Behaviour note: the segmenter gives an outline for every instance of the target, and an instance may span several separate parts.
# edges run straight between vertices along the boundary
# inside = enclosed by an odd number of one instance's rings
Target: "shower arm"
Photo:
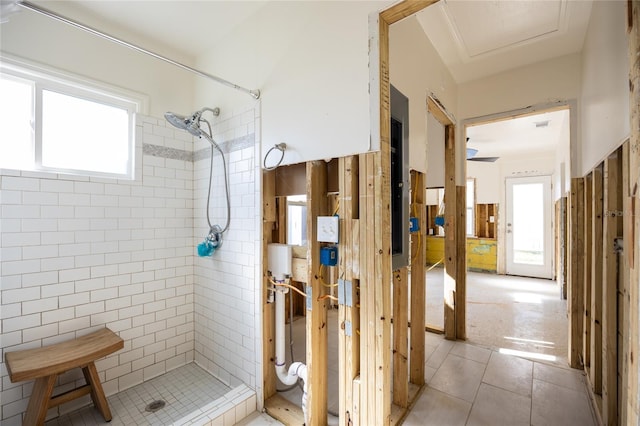
[[[256,89],[252,90],[239,86],[231,82],[216,76],[209,74],[156,53],[103,32],[83,24],[36,5],[28,1],[20,0],[14,3],[26,9],[27,9],[41,14],[90,33],[105,39],[153,57],[198,75],[212,80],[224,85],[246,93],[256,99],[260,99],[260,90]]]

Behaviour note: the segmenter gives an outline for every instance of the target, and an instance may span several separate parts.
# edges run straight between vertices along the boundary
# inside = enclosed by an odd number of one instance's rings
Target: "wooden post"
[[[567,229],[568,228],[567,223],[567,197],[563,196],[561,199],[561,220],[560,225],[561,229],[560,231],[562,236],[561,241],[561,265],[562,269],[561,292],[563,299],[567,299],[567,294],[568,258],[568,241],[569,241]]]
[[[603,420],[606,425],[616,425],[618,420],[618,326],[618,277],[619,273],[618,254],[614,248],[614,239],[622,235],[622,222],[618,216],[618,212],[622,210],[620,190],[621,186],[621,155],[616,151],[604,161],[604,194],[603,201],[604,205],[603,244],[604,263],[603,270],[603,322],[602,326],[603,356],[602,360],[603,364],[602,388],[603,402]]]
[[[445,129],[446,140],[445,145],[445,190],[444,194],[445,214],[445,267],[444,288],[445,292],[444,309],[444,330],[446,339],[455,340],[456,336],[455,291],[457,266],[456,227],[457,221],[455,210],[457,204],[457,200],[455,178],[455,136],[453,126],[446,126]]]
[[[326,293],[318,276],[320,264],[320,245],[317,241],[317,217],[327,215],[327,167],[324,161],[307,162],[306,174],[307,178],[307,258],[309,267],[308,274],[307,287],[311,289],[311,300],[307,303],[308,310],[306,317],[306,341],[307,389],[307,414],[306,425],[327,424],[327,322],[326,301],[321,297]],[[307,289],[307,297],[309,297],[309,289]]]
[[[584,286],[583,290],[584,296],[584,306],[583,327],[584,331],[583,348],[584,366],[588,376],[591,362],[591,310],[592,298],[591,294],[592,290],[591,275],[592,241],[592,215],[593,211],[592,200],[593,194],[592,190],[593,182],[592,172],[584,178],[584,207],[583,205],[584,225],[583,231],[584,237],[583,272]]]
[[[627,253],[623,251],[620,261],[619,269],[621,274],[619,278],[620,282],[619,303],[618,307],[619,311],[619,325],[618,329],[619,349],[619,365],[621,368],[621,376],[619,380],[619,393],[618,397],[620,404],[620,424],[627,424],[627,420],[632,417],[627,402],[630,397],[629,386],[629,364],[631,356],[630,349],[631,329],[630,316],[631,311],[630,302],[631,284],[629,280],[631,266]],[[623,214],[629,210],[629,205],[631,201],[629,197],[629,156],[630,152],[628,139],[620,149],[621,158],[621,175],[622,185],[620,189],[622,206],[621,210]],[[623,241],[629,242],[632,238],[629,234],[631,229],[628,217],[622,216],[622,233]]]
[[[625,233],[625,255],[628,259],[630,288],[629,301],[630,309],[629,318],[631,334],[629,345],[629,369],[627,387],[629,391],[627,401],[627,424],[640,424],[639,385],[640,367],[638,361],[640,354],[639,334],[640,330],[640,319],[639,315],[640,307],[639,287],[640,277],[640,257],[637,245],[640,238],[640,190],[639,186],[640,160],[640,2],[628,0],[627,4],[628,22],[628,42],[630,105],[630,121],[629,164],[629,200],[626,205],[625,214],[627,218],[627,229]]]
[[[339,326],[339,413],[339,424],[346,424],[353,423],[355,407],[359,402],[354,400],[353,390],[354,386],[353,382],[359,372],[360,366],[359,329],[360,325],[359,316],[359,297],[357,289],[359,285],[359,256],[358,189],[358,158],[354,156],[339,158],[339,195],[340,237],[340,251],[339,255],[340,269],[339,275],[344,279],[343,290],[345,299],[350,299],[350,304],[345,300],[338,306]]]
[[[454,303],[455,313],[455,323],[456,331],[455,338],[459,340],[466,340],[466,271],[467,267],[466,256],[466,185],[462,186],[456,186],[456,208],[455,212],[456,222],[455,226],[456,232],[455,244],[456,252],[455,299]]]
[[[571,191],[569,201],[570,219],[569,223],[570,229],[570,275],[568,293],[569,327],[568,355],[569,363],[572,368],[580,368],[582,355],[583,343],[584,288],[583,273],[584,236],[583,235],[584,225],[583,221],[584,183],[582,178],[571,178]]]
[[[411,292],[410,301],[411,307],[410,320],[412,325],[410,331],[410,382],[420,386],[424,384],[425,350],[425,331],[424,331],[426,308],[425,256],[426,237],[425,202],[425,190],[424,173],[412,171],[412,201],[411,210],[413,215],[418,218],[419,226],[419,231],[411,234]]]
[[[393,397],[393,403],[405,409],[408,405],[408,392],[409,388],[408,373],[408,272],[406,267],[394,271],[393,292]]]
[[[361,241],[368,241],[373,244],[361,245],[361,295],[368,303],[370,296],[365,293],[373,292],[373,304],[366,309],[374,312],[361,313],[361,343],[365,341],[364,336],[367,335],[366,343],[370,344],[366,349],[370,352],[375,351],[373,362],[365,366],[361,350],[361,380],[359,390],[361,396],[360,415],[360,424],[367,425],[381,424],[388,425],[391,420],[390,349],[391,280],[390,187],[390,113],[389,60],[389,26],[423,9],[438,0],[411,0],[398,3],[380,13],[378,17],[379,59],[378,68],[373,72],[379,86],[371,89],[379,93],[380,110],[379,124],[380,152],[364,155],[373,157],[372,167],[367,167],[367,184],[371,173],[373,173],[373,187],[369,188],[365,199],[373,198],[370,212],[365,223],[361,214]],[[374,232],[373,238],[363,237],[364,233]],[[372,340],[369,336],[371,327],[376,331]],[[368,255],[362,256],[365,246]],[[363,192],[361,191],[361,209]],[[365,300],[360,304],[364,306]]]
[[[601,164],[592,171],[592,243],[591,278],[592,289],[591,310],[591,357],[590,380],[595,395],[602,395],[602,305],[603,299],[602,288],[603,278],[602,274],[603,256],[603,249],[602,238],[604,214],[603,207],[603,165]]]

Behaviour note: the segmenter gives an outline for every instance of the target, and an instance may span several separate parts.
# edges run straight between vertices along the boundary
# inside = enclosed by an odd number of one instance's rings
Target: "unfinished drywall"
[[[431,187],[436,186],[444,186],[444,130],[433,139],[429,133],[432,127],[427,124],[427,110],[426,99],[428,95],[432,95],[439,99],[449,113],[455,116],[457,96],[457,85],[423,30],[415,15],[394,24],[390,28],[389,42],[390,56],[390,79],[392,84],[405,95],[409,98],[410,124],[410,167],[423,172],[427,171],[427,185]],[[427,142],[436,145],[435,151],[429,150],[429,157],[437,158],[435,162],[441,166],[441,172],[432,175],[427,168],[427,155],[426,146]],[[432,182],[436,175],[442,177],[436,182]],[[429,166],[433,166],[433,162],[429,161]]]
[[[369,149],[370,120],[369,115],[369,41],[368,14],[381,9],[394,2],[386,1],[364,1],[360,2],[270,2],[197,59],[197,65],[219,75],[233,76],[233,80],[248,87],[258,87],[262,92],[262,112],[261,129],[264,155],[275,143],[287,143],[284,165],[363,152]],[[218,85],[198,81],[197,102],[215,102],[223,108],[234,108],[246,100],[246,95]]]
[[[580,176],[585,174],[603,160],[607,154],[615,150],[630,134],[627,42],[626,29],[626,2],[618,1],[594,2],[593,9],[584,45],[581,75],[582,84],[580,108],[581,128],[581,153]]]
[[[148,96],[150,100],[148,111],[141,111],[154,116],[160,116],[169,109],[177,112],[188,113],[193,109],[192,98],[195,75],[169,64],[98,37],[55,20],[24,9],[22,12],[11,16],[8,22],[0,25],[1,52],[14,56],[95,80],[138,92]],[[173,51],[114,26],[94,15],[90,15],[66,2],[49,2],[46,7],[80,22],[188,64],[191,60],[178,52]]]

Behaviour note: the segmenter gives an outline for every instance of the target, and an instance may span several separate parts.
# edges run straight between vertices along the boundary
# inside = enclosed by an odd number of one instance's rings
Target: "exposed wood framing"
[[[568,355],[569,364],[573,368],[581,367],[583,340],[584,284],[583,276],[584,270],[583,264],[584,246],[584,224],[583,220],[584,202],[584,182],[582,178],[572,178],[571,183],[571,190],[569,200],[569,206],[570,218],[569,222],[570,232],[570,270],[568,296],[569,326]]]
[[[456,221],[455,228],[456,232],[455,239],[455,260],[456,264],[455,287],[455,303],[454,307],[455,311],[455,339],[462,340],[466,340],[466,271],[467,267],[466,254],[466,185],[464,186],[456,186],[456,204],[455,215]]]
[[[267,302],[269,299],[269,284],[267,272],[267,262],[263,260],[263,284],[262,288],[263,318],[263,385],[264,399],[267,400],[276,394],[276,378],[274,369],[275,355],[275,310],[273,304]],[[277,219],[275,189],[275,172],[263,172],[263,227],[262,252],[267,254],[267,245],[273,241],[273,230]]]
[[[640,171],[640,2],[628,0],[628,48],[629,70],[630,106],[631,120],[629,150],[629,181],[628,194],[629,200],[626,204],[625,215],[627,222],[625,233],[625,254],[630,265],[628,278],[630,285],[629,300],[630,310],[629,315],[630,329],[636,331],[630,335],[629,345],[628,388],[629,392],[627,400],[627,424],[640,424],[639,389],[638,384],[640,373],[640,367],[638,360],[640,353],[639,337],[640,321],[639,315],[640,307],[639,287],[640,277],[640,255],[637,245],[640,240],[640,213],[639,209],[640,201],[639,175]]]
[[[430,5],[437,2],[439,0],[412,0],[408,1],[404,1],[393,6],[380,13],[380,19],[388,25],[390,25],[416,13]],[[387,45],[387,51],[388,49],[388,43]]]
[[[456,218],[455,209],[450,207],[457,206],[456,195],[455,174],[448,171],[455,169],[455,134],[452,126],[445,126],[445,190],[444,194],[445,214],[445,259],[444,263],[445,267],[444,289],[445,293],[444,318],[444,324],[445,338],[455,340],[456,330],[455,298],[457,265],[456,258],[457,248],[455,244],[456,240]]]
[[[614,239],[622,235],[622,221],[618,214],[622,210],[621,195],[621,156],[619,152],[615,152],[604,161],[604,194],[603,201],[604,205],[603,244],[604,263],[603,268],[603,326],[602,330],[603,354],[602,360],[603,364],[602,390],[603,400],[603,419],[606,425],[616,425],[618,420],[618,330],[618,295],[619,273],[618,254],[614,248]]]
[[[267,413],[281,422],[286,425],[302,425],[305,423],[302,411],[300,407],[281,396],[276,394],[265,401],[265,408]]]
[[[327,416],[327,304],[326,299],[321,299],[326,292],[318,275],[320,267],[320,245],[317,241],[317,217],[327,215],[327,166],[325,161],[307,162],[306,170],[307,216],[307,257],[309,268],[307,286],[311,288],[311,301],[307,303],[310,310],[306,316],[306,341],[307,389],[307,415],[306,424],[327,424]]]
[[[279,167],[272,172],[275,173],[275,178],[276,196],[286,196],[306,194],[305,178],[306,170],[305,163],[298,163],[296,164]]]
[[[406,408],[409,402],[408,396],[409,387],[408,340],[408,269],[405,267],[398,270],[394,271],[393,290],[393,403],[401,407]]]
[[[563,299],[566,299],[566,287],[567,265],[566,257],[567,253],[566,223],[566,215],[567,197],[563,196],[555,202],[555,237],[556,243],[555,258],[556,280],[560,289],[560,294]]]
[[[562,236],[561,251],[562,274],[561,293],[563,299],[567,299],[567,287],[568,265],[568,229],[567,222],[568,224],[567,204],[568,206],[567,198],[569,198],[565,196],[561,198],[561,224],[560,222]]]
[[[374,277],[373,257],[368,254],[373,244],[374,236],[374,230],[366,225],[375,222],[373,187],[374,187],[373,154],[364,154],[359,157],[359,167],[360,175],[359,186],[360,248],[360,277],[360,373],[359,387],[360,401],[360,425],[375,424],[375,413],[371,413],[371,420],[369,420],[370,411],[375,403],[375,377],[371,374],[375,369],[375,351],[371,349],[375,346],[375,293],[373,288],[375,284]]]
[[[360,251],[360,284],[361,318],[360,324],[361,356],[360,394],[361,398],[360,410],[361,424],[389,424],[391,407],[391,375],[390,367],[391,329],[390,325],[391,307],[391,277],[390,220],[390,191],[382,191],[383,187],[388,189],[389,161],[383,170],[380,152],[360,155],[360,246],[368,249]],[[382,184],[383,179],[387,185]]]
[[[618,310],[619,310],[619,325],[618,329],[619,351],[619,357],[618,361],[621,368],[621,376],[618,381],[619,385],[619,391],[618,396],[619,400],[620,424],[627,424],[627,420],[630,415],[629,408],[626,402],[630,396],[628,384],[629,384],[629,361],[630,357],[629,346],[631,332],[630,313],[630,289],[631,285],[629,278],[631,265],[627,255],[624,251],[620,259],[620,286]],[[629,210],[630,197],[628,197],[629,191],[629,163],[630,145],[628,139],[619,150],[622,158],[621,163],[621,175],[622,185],[620,189],[620,193],[622,206],[621,211],[622,214]],[[630,241],[629,232],[630,228],[628,218],[624,215],[621,220],[623,229],[622,233],[623,241]],[[636,328],[635,335],[639,332]]]
[[[602,297],[603,281],[602,277],[603,251],[602,237],[604,216],[603,205],[603,165],[601,164],[592,171],[592,247],[591,270],[591,351],[590,381],[594,394],[598,395],[602,395]]]
[[[591,172],[584,179],[584,204],[583,209],[584,221],[583,236],[584,234],[583,272],[584,288],[583,286],[584,300],[584,306],[583,327],[584,331],[583,346],[583,361],[585,369],[588,375],[591,362],[591,308],[592,298],[591,267],[592,245],[592,215],[593,211],[592,202],[592,196],[593,176]]]
[[[360,326],[359,299],[358,289],[359,285],[359,260],[358,185],[358,158],[354,156],[339,158],[339,184],[340,252],[339,256],[340,268],[340,276],[344,278],[344,282],[350,284],[344,286],[345,298],[350,298],[351,304],[341,303],[338,309],[339,329],[339,424],[349,424],[354,421],[355,413],[359,404],[354,393],[354,380],[360,372],[360,341],[359,330]]]
[[[424,385],[425,365],[425,334],[423,328],[425,323],[426,307],[425,257],[426,235],[427,230],[425,204],[425,177],[423,173],[416,171],[411,171],[412,186],[412,203],[411,208],[412,216],[418,218],[419,230],[411,234],[411,273],[410,320],[413,325],[410,330],[410,382],[420,386]]]
[[[444,294],[444,337],[451,340],[466,338],[466,311],[465,307],[466,295],[466,186],[456,186],[456,161],[455,124],[452,118],[446,111],[438,100],[432,97],[427,97],[427,107],[429,111],[439,122],[445,126],[445,190],[444,194],[445,214],[445,257],[444,261],[445,271]]]

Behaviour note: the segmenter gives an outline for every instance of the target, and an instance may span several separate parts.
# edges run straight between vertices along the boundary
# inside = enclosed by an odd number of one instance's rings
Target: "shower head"
[[[171,112],[166,112],[164,115],[167,121],[178,129],[185,130],[195,136],[199,137],[203,135],[203,131],[200,128],[200,122],[202,115],[205,111],[210,111],[214,116],[218,116],[220,112],[220,108],[215,108],[213,109],[205,107],[189,116],[189,117]]]
[[[187,117],[182,115],[171,112],[166,112],[164,115],[167,121],[178,129],[185,130],[195,136],[200,136],[202,132],[199,127],[199,123],[200,113],[194,113],[191,117]]]
[[[0,0],[0,24],[3,24],[9,22],[9,17],[14,14],[19,13],[22,9],[18,6],[22,1],[10,1]]]

